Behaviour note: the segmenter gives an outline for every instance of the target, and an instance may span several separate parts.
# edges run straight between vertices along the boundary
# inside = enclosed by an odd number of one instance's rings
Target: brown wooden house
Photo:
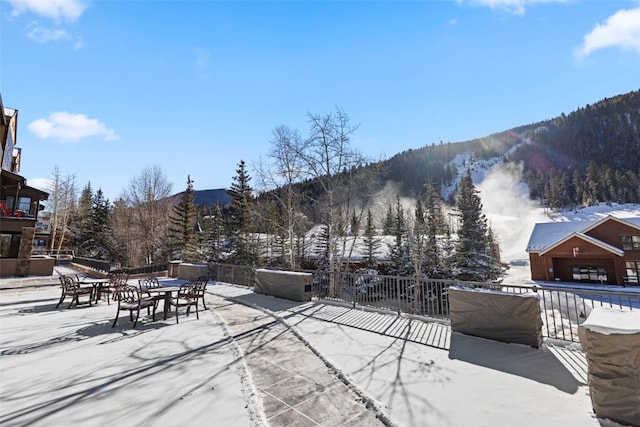
[[[40,202],[48,198],[48,193],[27,185],[26,179],[20,175],[21,150],[17,147],[17,130],[18,110],[4,107],[0,96],[0,234],[0,277],[35,275],[51,275],[53,268],[53,259],[35,258],[31,256],[34,239],[39,236],[36,227],[38,220],[38,215],[42,207]]]
[[[542,223],[536,224],[531,235],[527,248],[529,255],[532,280],[572,282],[619,285],[640,285],[640,218],[619,218],[608,216],[598,221],[585,221]]]

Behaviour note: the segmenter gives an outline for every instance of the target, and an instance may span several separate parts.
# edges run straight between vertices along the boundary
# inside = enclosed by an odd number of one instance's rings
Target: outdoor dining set
[[[129,316],[135,329],[141,310],[147,308],[147,314],[152,314],[153,322],[159,303],[163,302],[163,312],[165,321],[171,307],[175,307],[176,323],[179,323],[177,310],[181,307],[186,308],[186,315],[190,314],[191,307],[195,307],[196,316],[199,320],[198,304],[201,300],[204,309],[207,309],[204,298],[208,278],[204,275],[193,281],[188,281],[180,284],[172,283],[162,283],[155,277],[139,278],[137,286],[129,283],[129,277],[127,273],[122,271],[109,272],[106,278],[81,277],[77,275],[63,275],[59,277],[62,292],[56,308],[60,306],[67,297],[73,298],[67,308],[84,303],[92,304],[106,298],[107,303],[117,302],[116,316],[111,327],[116,325],[121,311],[129,311]]]

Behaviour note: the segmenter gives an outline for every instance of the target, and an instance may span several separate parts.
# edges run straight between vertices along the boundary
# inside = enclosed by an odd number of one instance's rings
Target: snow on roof
[[[584,231],[592,229],[595,225],[614,218],[612,215],[603,219],[580,221],[539,223],[535,224],[526,249],[527,252],[542,252],[547,250],[558,243],[565,240],[574,234],[582,234],[581,238],[589,237],[583,234]],[[640,228],[640,218],[635,217],[633,218],[615,218],[617,220],[628,224],[636,228]],[[611,250],[612,246],[597,240],[599,246],[606,245],[606,250]],[[588,238],[592,242],[598,239]]]
[[[586,329],[606,335],[615,334],[635,334],[640,333],[640,310],[623,310],[615,308],[605,307],[595,307],[591,312],[583,325]]]
[[[624,256],[624,251],[616,247],[586,234],[578,232],[574,232],[568,236],[548,247],[539,253],[542,255],[547,252],[568,240],[573,237],[579,238],[603,249],[619,256]]]

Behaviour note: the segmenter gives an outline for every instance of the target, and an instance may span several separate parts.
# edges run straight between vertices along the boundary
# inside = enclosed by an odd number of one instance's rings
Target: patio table
[[[102,279],[98,278],[85,278],[77,282],[81,285],[91,285],[93,289],[92,291],[92,295],[96,303],[98,302],[100,294],[99,289],[101,285],[109,283],[109,279],[105,278]]]
[[[164,294],[164,305],[163,310],[164,314],[164,318],[166,321],[168,310],[169,310],[171,294],[180,290],[180,286],[176,285],[162,285],[162,283],[160,287],[147,287],[141,286],[140,289],[143,293],[144,292],[151,294]]]

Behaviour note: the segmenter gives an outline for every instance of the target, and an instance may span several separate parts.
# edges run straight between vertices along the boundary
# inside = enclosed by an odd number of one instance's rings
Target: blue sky
[[[0,0],[0,89],[5,107],[19,109],[18,146],[22,148],[22,174],[32,186],[41,186],[56,164],[63,175],[74,174],[80,189],[90,181],[94,190],[101,188],[112,202],[143,168],[158,164],[178,193],[184,189],[189,174],[196,189],[227,188],[241,159],[250,166],[268,153],[273,129],[281,123],[308,135],[308,113],[325,114],[341,107],[359,127],[352,141],[353,147],[375,160],[434,143],[463,141],[554,117],[608,97],[640,89],[640,1],[603,0],[314,1],[174,1]]]

